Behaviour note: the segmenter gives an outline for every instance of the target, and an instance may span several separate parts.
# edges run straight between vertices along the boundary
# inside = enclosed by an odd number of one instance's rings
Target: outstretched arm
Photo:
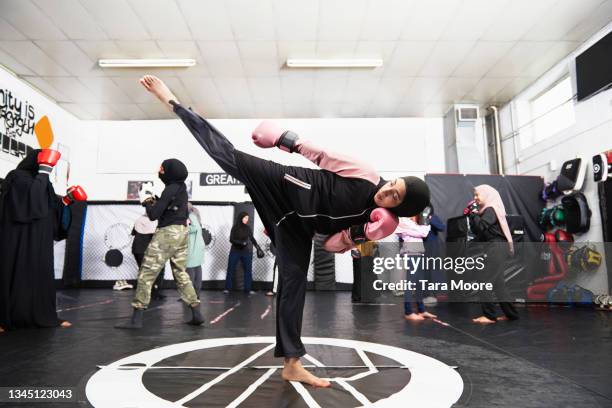
[[[313,143],[308,141],[303,141],[299,139],[298,135],[290,131],[285,131],[272,121],[264,121],[253,131],[252,138],[257,146],[264,148],[278,147],[291,153],[297,152],[323,169],[333,172],[344,177],[350,177],[366,179],[374,184],[379,184],[380,178],[372,167],[362,162],[344,155],[324,150]]]
[[[335,173],[341,176],[346,177],[361,178],[369,181],[376,185],[380,182],[380,177],[371,166],[366,163],[342,154],[331,151],[326,151],[310,141],[304,141],[298,140],[296,143],[296,151],[309,160],[321,168]]]
[[[227,173],[235,178],[239,179],[240,175],[235,160],[234,154],[235,148],[226,137],[206,120],[180,104],[177,98],[163,82],[159,78],[149,75],[145,75],[140,80],[141,85],[159,99],[162,103],[176,114],[183,122],[198,142],[213,160]]]

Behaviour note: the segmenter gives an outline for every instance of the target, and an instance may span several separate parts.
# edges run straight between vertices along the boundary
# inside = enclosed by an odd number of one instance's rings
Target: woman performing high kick
[[[207,153],[224,171],[244,183],[277,251],[279,278],[277,303],[276,338],[275,356],[284,358],[283,379],[322,387],[330,386],[329,381],[316,377],[301,365],[300,359],[306,352],[301,339],[302,320],[312,239],[315,232],[329,235],[324,246],[330,252],[343,252],[366,240],[378,240],[393,233],[398,224],[398,216],[412,216],[420,213],[429,201],[429,189],[423,181],[415,177],[403,177],[388,181],[383,180],[371,167],[345,156],[326,151],[269,121],[262,122],[252,133],[252,139],[257,146],[264,148],[278,147],[291,153],[296,152],[318,165],[319,169],[287,166],[250,155],[236,149],[222,134],[203,118],[181,105],[176,97],[160,79],[146,74],[139,82],[178,116]]]

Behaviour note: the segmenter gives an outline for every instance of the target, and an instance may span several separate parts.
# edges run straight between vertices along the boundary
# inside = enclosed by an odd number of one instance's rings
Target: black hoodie
[[[184,182],[188,175],[186,166],[179,159],[167,159],[161,164],[164,170],[164,174],[159,173],[159,178],[163,181],[166,186],[158,200],[145,205],[147,215],[153,221],[158,219],[158,228],[165,227],[171,225],[186,225],[186,221],[188,217],[187,202],[188,204],[188,196],[186,186]]]
[[[253,243],[256,247],[257,244],[253,236],[252,230],[248,224],[244,224],[242,221],[243,218],[248,215],[246,212],[240,212],[233,227],[232,227],[230,235],[230,241],[232,244],[232,250],[242,251],[243,250],[251,252],[251,250],[248,246],[249,241]]]

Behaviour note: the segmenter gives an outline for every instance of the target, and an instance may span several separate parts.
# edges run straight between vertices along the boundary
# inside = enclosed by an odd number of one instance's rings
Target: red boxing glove
[[[66,196],[63,197],[62,202],[66,205],[70,205],[77,201],[87,201],[87,195],[83,188],[77,185],[78,186],[70,186],[67,190]]]
[[[471,200],[465,208],[464,207],[463,214],[466,215],[473,214],[478,212],[479,208],[478,204],[473,200],[472,201]]]
[[[61,152],[51,149],[44,149],[39,152],[37,157],[37,161],[39,165],[39,173],[50,174],[55,166],[59,160],[61,156]]]
[[[351,240],[356,244],[364,242],[368,240],[373,241],[379,240],[388,236],[394,232],[399,223],[398,217],[385,208],[376,208],[370,215],[370,222],[363,225],[351,227],[349,231]]]
[[[298,138],[297,134],[290,131],[284,131],[274,122],[267,120],[265,120],[256,127],[252,134],[252,141],[258,146],[262,148],[278,147],[282,150],[287,151],[291,153],[295,151]]]

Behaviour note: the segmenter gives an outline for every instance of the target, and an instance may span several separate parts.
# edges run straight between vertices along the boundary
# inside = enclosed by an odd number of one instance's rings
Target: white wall
[[[575,91],[575,57],[602,37],[612,30],[612,23],[582,45],[573,53],[540,78],[536,82],[500,110],[500,122],[503,141],[504,165],[507,174],[525,174],[542,176],[548,183],[555,179],[563,162],[578,156],[584,156],[589,164],[583,192],[593,213],[590,230],[585,234],[574,236],[578,242],[603,242],[602,228],[596,184],[592,181],[592,170],[590,163],[592,156],[612,148],[612,90],[603,92],[589,99],[574,104],[575,114],[575,124],[543,141],[522,149],[520,141],[521,136],[528,136],[532,130],[524,113],[524,106],[531,98],[544,90],[569,73],[572,77]],[[597,273],[579,275],[578,284],[599,293],[607,288],[607,276],[604,264]],[[551,159],[556,162],[557,170],[551,170]]]
[[[25,108],[26,104],[33,106],[35,115],[34,122],[38,121],[41,117],[46,115],[49,119],[54,133],[54,142],[52,147],[65,153],[64,159],[70,159],[70,156],[78,154],[84,141],[90,138],[79,130],[82,122],[39,93],[34,89],[8,72],[0,68],[0,106],[4,107],[7,102],[9,91],[13,98],[17,98]],[[4,177],[22,159],[0,150],[0,177]],[[56,190],[60,195],[65,191],[66,181],[64,177],[57,177],[61,173],[66,173],[66,162],[62,161],[59,166],[63,171],[54,173],[52,177]],[[20,136],[19,140],[35,148],[40,148],[34,132]],[[10,133],[13,129],[7,127],[6,119],[0,118],[0,130],[2,134]],[[80,161],[71,159],[71,174],[78,174],[80,170]]]
[[[195,140],[184,125],[179,120],[161,120],[157,121],[99,121],[87,123],[88,132],[98,141],[89,145],[90,152],[84,170],[90,196],[97,200],[122,200],[126,198],[127,181],[155,178],[161,162],[166,158],[175,157],[187,164],[194,187],[193,200],[218,201],[243,201],[248,200],[241,186],[221,187],[199,187],[199,172],[218,172],[222,171]],[[393,119],[291,119],[279,120],[280,125],[288,128],[326,148],[366,160],[376,168],[384,178],[408,174],[422,175],[426,172],[442,172],[444,168],[444,158],[442,154],[442,125],[440,119]],[[287,164],[309,167],[315,166],[297,154],[290,155],[277,149],[262,149],[253,145],[250,138],[251,132],[260,120],[211,120],[212,124],[230,139],[236,148],[255,155]]]

